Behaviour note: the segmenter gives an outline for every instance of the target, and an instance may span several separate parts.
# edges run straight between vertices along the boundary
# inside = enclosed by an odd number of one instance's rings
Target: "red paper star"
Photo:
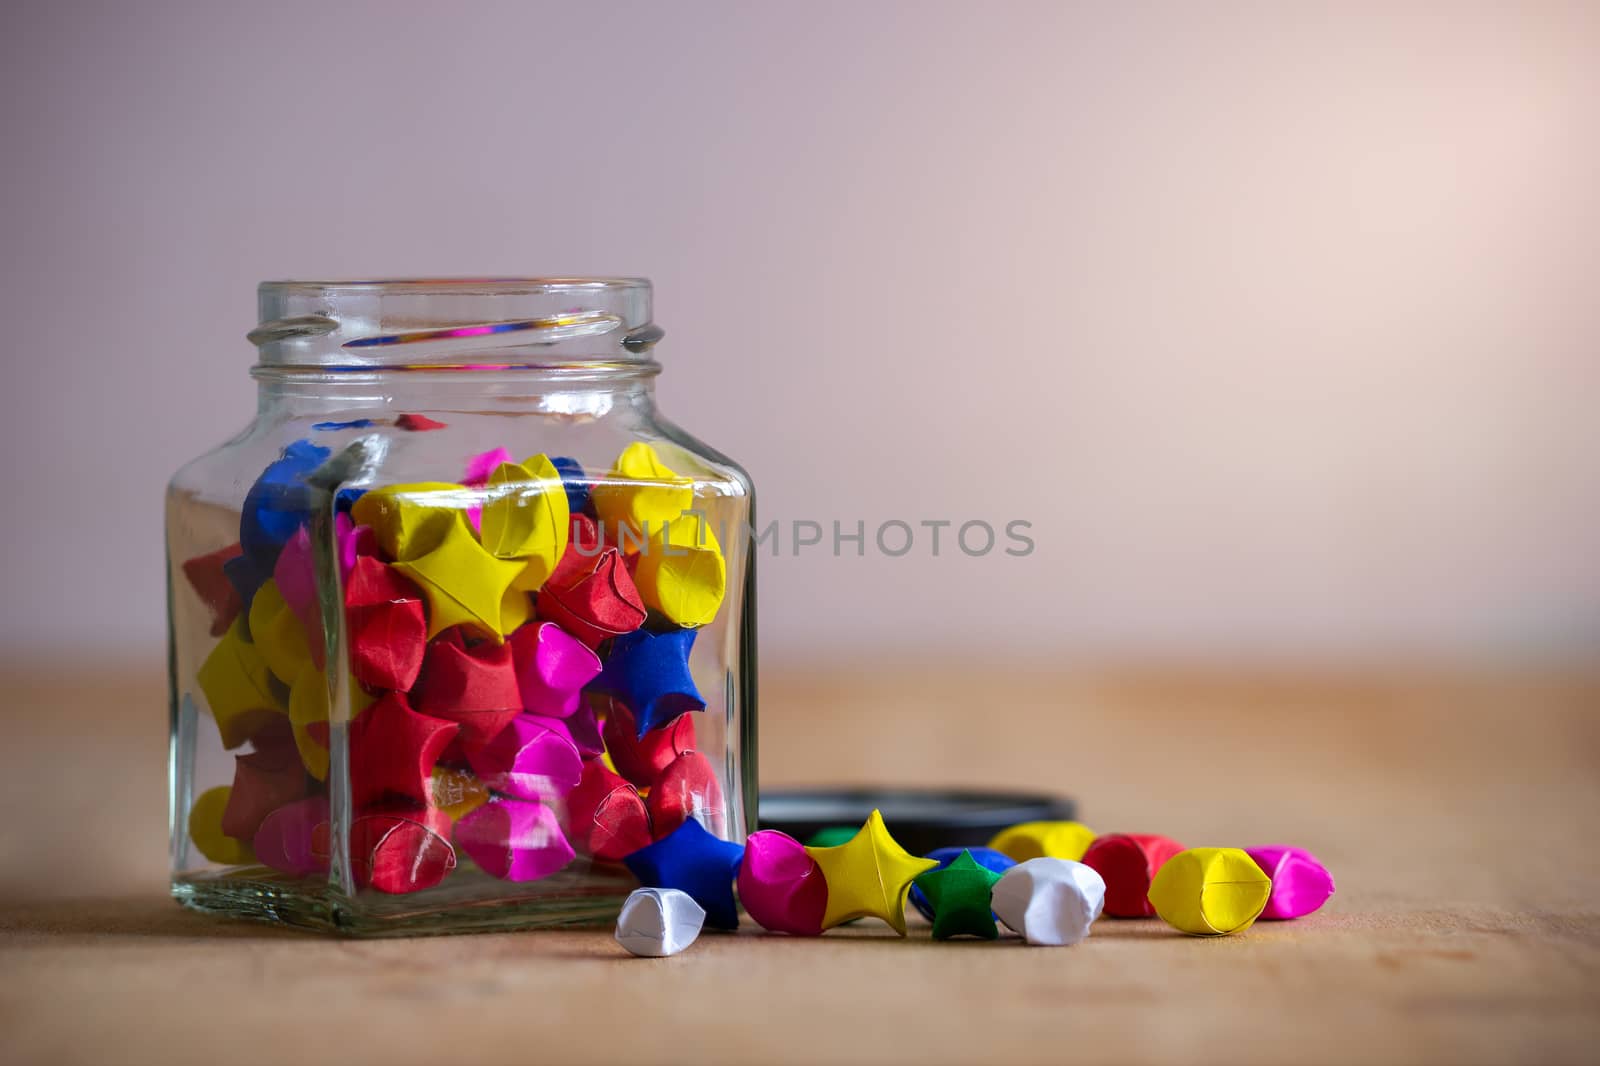
[[[423,604],[417,586],[377,558],[358,555],[346,581],[346,602],[348,610],[348,640],[351,650],[351,671],[358,680],[375,688],[405,691],[413,688],[422,665],[427,632]]]
[[[460,724],[463,745],[474,746],[485,744],[523,710],[511,645],[484,641],[468,648],[457,630],[451,630],[428,645],[420,680],[411,694],[419,711]]]
[[[431,773],[438,759],[460,728],[456,723],[421,714],[412,709],[401,693],[390,693],[362,713],[350,725],[350,747],[352,800],[360,807],[389,794],[403,796],[425,806],[431,795]]]

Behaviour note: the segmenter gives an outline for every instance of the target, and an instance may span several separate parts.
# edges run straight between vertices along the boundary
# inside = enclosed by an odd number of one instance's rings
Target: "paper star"
[[[429,640],[451,626],[465,624],[497,642],[503,639],[501,616],[506,593],[522,568],[519,562],[499,559],[487,552],[477,540],[462,514],[456,513],[437,544],[426,553],[412,560],[394,563],[395,568],[418,582],[428,602],[428,636]]]
[[[720,547],[708,524],[695,515],[683,515],[654,529],[648,542],[641,552],[633,574],[634,581],[644,603],[678,625],[695,627],[707,624],[715,618],[726,592],[726,564]]]
[[[270,574],[282,547],[309,516],[311,491],[305,482],[305,477],[329,458],[331,450],[298,439],[286,446],[278,458],[268,465],[247,493],[241,512],[240,539],[244,555],[249,558],[258,574]]]
[[[569,543],[569,547],[556,571],[538,593],[537,611],[541,619],[554,622],[592,648],[596,648],[607,639],[637,629],[647,619],[647,611],[619,553],[615,548],[606,548],[591,558],[586,558]]]
[[[526,565],[515,587],[535,592],[550,575],[567,548],[570,522],[568,499],[557,470],[543,454],[530,457],[522,463],[502,462],[487,476],[487,497],[482,509],[481,530],[483,546],[497,557],[521,559]]]
[[[687,893],[707,912],[708,922],[712,927],[730,930],[737,927],[738,921],[733,885],[744,851],[742,846],[715,837],[696,821],[688,820],[668,836],[629,855],[624,862],[645,887],[677,888]]]
[[[714,766],[705,755],[697,751],[688,751],[669,763],[650,787],[647,802],[654,832],[658,838],[667,835],[688,819],[698,819],[715,831],[723,828],[723,797]]]
[[[1084,863],[1048,857],[1039,857],[1022,862],[1006,871],[992,890],[992,907],[1000,919],[1011,929],[1021,934],[1030,945],[1063,946],[1079,943],[1090,935],[1093,924],[1103,912],[1106,886],[1098,872]]]
[[[194,591],[211,614],[210,635],[214,637],[223,635],[244,606],[239,592],[228,579],[225,569],[227,563],[241,555],[241,546],[236,543],[216,551],[189,559],[182,564],[181,569]]]
[[[576,746],[565,732],[551,726],[556,720],[523,713],[513,718],[510,723],[484,743],[464,745],[469,763],[480,779],[493,790],[521,799],[548,801],[565,796],[577,786],[583,773],[583,761]]]
[[[647,530],[677,517],[693,504],[693,480],[679,475],[664,464],[652,446],[643,442],[634,442],[623,451],[607,478],[593,485],[591,498],[601,522],[613,528],[625,525],[642,538],[647,536]]]
[[[349,847],[352,871],[358,886],[393,894],[411,893],[435,886],[456,866],[456,854],[450,842],[451,826],[449,817],[439,810],[384,806],[359,812],[349,826]]]
[[[279,807],[266,816],[254,836],[253,845],[258,861],[271,868],[295,877],[304,877],[326,872],[328,867],[327,856],[317,854],[314,843],[319,827],[326,826],[330,819],[329,803],[327,797],[318,795],[305,798]]]
[[[603,665],[594,651],[553,623],[540,623],[516,631],[509,641],[512,652],[523,707],[531,713],[555,717],[566,717],[579,710],[582,688],[600,674]]]
[[[469,457],[464,471],[463,484],[472,487],[480,487],[487,483],[492,472],[502,464],[513,462],[513,455],[502,446]]]
[[[278,593],[299,622],[307,641],[312,659],[320,668],[323,664],[323,632],[311,541],[308,526],[301,526],[285,544],[274,567],[273,578]]]
[[[620,912],[614,934],[615,940],[636,957],[667,957],[681,952],[694,942],[702,930],[706,915],[704,909],[685,893],[674,889],[638,888],[629,895]]]
[[[569,502],[569,510],[575,514],[586,507],[590,498],[590,489],[586,473],[577,460],[567,457],[554,457],[550,461],[560,474]]]
[[[1163,865],[1150,885],[1149,900],[1156,913],[1171,926],[1192,935],[1213,936],[1241,931],[1253,924],[1268,902],[1272,887],[1271,880],[1245,851],[1233,848],[1198,848],[1181,852]]]
[[[375,688],[408,691],[415,685],[423,663],[427,628],[421,593],[413,583],[375,557],[357,556],[346,579],[347,634],[351,672],[358,680]]]
[[[1111,834],[1097,839],[1082,856],[1082,861],[1100,874],[1106,885],[1104,912],[1112,917],[1127,918],[1151,917],[1155,912],[1148,896],[1153,879],[1166,862],[1184,849],[1182,845],[1168,838],[1147,834]]]
[[[902,936],[907,935],[904,908],[913,879],[938,865],[936,861],[918,858],[905,851],[889,834],[880,811],[874,810],[862,827],[849,842],[833,847],[806,847],[807,851],[822,869],[828,886],[828,906],[822,923],[825,930],[860,917],[880,917]]]
[[[285,685],[290,685],[308,663],[313,663],[306,635],[298,619],[279,593],[275,580],[268,579],[257,591],[248,613],[250,638],[264,659],[271,673]]]
[[[696,749],[694,719],[689,715],[682,715],[664,727],[647,733],[642,738],[633,714],[622,701],[603,696],[596,696],[605,704],[604,743],[616,771],[638,787],[646,788],[680,755]]]
[[[446,429],[447,424],[420,414],[410,413],[403,413],[396,418],[395,424],[399,429],[416,432]]]
[[[1268,903],[1261,915],[1262,920],[1286,920],[1302,917],[1319,909],[1334,893],[1335,887],[1331,874],[1310,852],[1297,847],[1279,846],[1243,849],[1272,880],[1272,888]]]
[[[241,841],[227,835],[222,831],[221,822],[232,792],[230,786],[219,786],[203,792],[192,803],[187,820],[189,835],[197,850],[211,862],[226,865],[244,865],[254,861],[254,855],[249,841]]]
[[[468,647],[455,630],[428,644],[423,669],[410,696],[418,712],[460,724],[462,742],[465,747],[486,744],[523,711],[510,646],[484,641]]]
[[[367,491],[351,507],[351,516],[357,524],[371,527],[381,549],[393,560],[406,561],[417,559],[434,549],[456,521],[465,522],[464,511],[478,500],[478,493],[460,484],[437,482],[421,482],[390,485]]]
[[[216,723],[224,748],[237,748],[288,710],[275,691],[270,671],[258,648],[244,638],[244,618],[236,620],[198,669],[197,680]]]
[[[619,776],[607,770],[598,759],[585,764],[579,785],[566,799],[568,834],[577,847],[603,861],[618,861],[652,843],[652,827],[644,802],[634,786]]]
[[[553,808],[540,802],[498,797],[468,814],[455,827],[454,838],[458,846],[484,871],[503,880],[523,882],[544,878],[566,867],[575,857],[575,851],[563,833]]]
[[[635,715],[638,738],[642,740],[650,731],[661,728],[685,712],[705,710],[706,704],[696,688],[687,664],[696,634],[695,630],[679,629],[660,634],[639,630],[614,638],[603,672],[592,685],[593,690],[617,697],[626,703]]]
[[[261,736],[256,739],[257,750],[236,757],[236,768],[229,800],[220,824],[225,835],[247,841],[251,840],[268,814],[280,807],[304,797],[307,790],[306,774],[291,738],[286,733],[280,742],[266,747],[261,747]]]
[[[986,939],[997,939],[999,934],[991,908],[991,890],[1001,875],[979,864],[969,850],[963,850],[959,856],[948,864],[918,876],[914,882],[926,895],[935,913],[932,934],[935,939],[947,939],[960,935],[968,935]]]
[[[820,936],[827,901],[828,889],[820,867],[797,840],[777,830],[761,830],[749,835],[738,878],[738,896],[747,913],[766,930],[800,936]]]
[[[1096,838],[1095,832],[1086,826],[1074,821],[1036,821],[1014,825],[995,835],[986,846],[1018,862],[1040,857],[1046,857],[1078,861]]]
[[[431,796],[431,773],[438,758],[460,729],[456,723],[420,714],[411,708],[402,694],[391,692],[354,720],[349,726],[350,774],[353,802],[359,807],[388,794],[403,796],[419,804],[426,804]]]
[[[940,868],[946,867],[964,852],[970,854],[979,865],[999,875],[1016,865],[1015,861],[999,851],[985,847],[967,849],[959,847],[943,847],[929,852],[925,857],[938,862]],[[931,922],[935,917],[935,910],[921,886],[920,878],[913,885],[908,898],[912,906]]]

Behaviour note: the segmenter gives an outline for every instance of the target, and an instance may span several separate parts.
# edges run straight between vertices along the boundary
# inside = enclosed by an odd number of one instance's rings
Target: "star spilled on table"
[[[351,797],[358,807],[389,794],[405,797],[421,805],[427,805],[432,793],[432,773],[441,754],[459,732],[459,724],[413,711],[402,694],[392,692],[356,717],[349,727]]]
[[[687,664],[697,632],[692,629],[679,629],[660,634],[637,630],[614,637],[603,671],[592,687],[596,691],[620,698],[634,713],[637,724],[637,737],[642,740],[650,731],[663,727],[685,712],[704,710],[706,705],[695,685]]]
[[[690,819],[663,838],[627,856],[623,861],[645,887],[678,889],[688,894],[705,910],[708,924],[715,928],[730,930],[737,928],[738,914],[733,887],[744,853],[743,846],[722,840],[709,832],[697,821]]]
[[[498,559],[480,544],[463,514],[457,513],[437,545],[416,559],[394,563],[393,567],[417,582],[429,604],[427,636],[430,640],[444,630],[457,624],[467,624],[498,642],[503,640],[502,611],[509,589],[524,567],[522,561]]]
[[[912,882],[918,875],[937,867],[937,861],[919,858],[909,853],[890,837],[880,811],[874,810],[859,831],[848,842],[832,847],[807,847],[806,851],[821,866],[828,889],[828,900],[823,922],[824,930],[861,917],[880,917],[902,936],[907,936],[904,908]]]
[[[916,885],[925,893],[934,912],[932,936],[936,939],[947,939],[961,934],[988,939],[997,939],[998,932],[991,908],[991,891],[1002,875],[980,865],[969,851],[963,850],[959,856],[947,865],[920,875],[915,880]]]

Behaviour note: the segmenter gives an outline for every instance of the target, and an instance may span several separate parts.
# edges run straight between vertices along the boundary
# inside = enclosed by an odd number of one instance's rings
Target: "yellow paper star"
[[[197,671],[197,680],[218,728],[224,748],[238,747],[257,733],[277,715],[285,713],[286,707],[274,688],[270,671],[259,649],[244,638],[244,620],[237,618]]]
[[[705,625],[713,620],[724,598],[726,587],[726,564],[719,545],[707,522],[693,514],[685,514],[653,530],[650,540],[640,555],[634,575],[635,584],[644,602],[680,626],[693,627]]]
[[[367,491],[354,502],[351,514],[356,523],[372,527],[378,543],[391,559],[413,561],[433,550],[446,535],[455,518],[480,500],[477,492],[460,484],[437,482],[421,482],[386,486]]]
[[[938,866],[937,861],[919,858],[908,853],[890,836],[879,811],[875,809],[851,841],[834,847],[806,847],[806,851],[821,867],[829,892],[822,926],[827,929],[861,917],[879,917],[903,936],[907,935],[904,909],[912,882],[919,875]]]
[[[330,761],[329,749],[324,742],[311,735],[311,727],[317,723],[327,724],[329,717],[329,700],[326,674],[309,663],[291,687],[288,712],[293,738],[307,772],[319,781],[326,780]],[[376,700],[359,685],[351,682],[352,718],[356,717]]]
[[[453,821],[457,821],[488,802],[492,795],[487,785],[467,770],[437,765],[432,772],[431,787],[432,805],[450,816]]]
[[[456,512],[452,522],[435,548],[415,560],[397,562],[393,566],[419,584],[428,602],[428,639],[452,625],[467,624],[498,642],[503,640],[502,617],[507,592],[522,569],[521,561],[499,559],[482,548],[462,512]]]
[[[480,529],[483,546],[496,557],[520,559],[526,566],[515,584],[520,589],[537,592],[566,550],[570,524],[569,500],[559,473],[547,456],[538,453],[520,463],[503,463],[490,474],[486,489],[489,496],[482,509]]]
[[[226,865],[248,865],[256,860],[249,842],[235,839],[224,834],[221,829],[222,819],[231,795],[231,786],[219,786],[201,793],[194,801],[189,812],[188,823],[189,835],[197,850],[211,862]]]
[[[1243,849],[1206,847],[1180,852],[1160,868],[1151,884],[1147,897],[1159,916],[1171,926],[1191,935],[1214,936],[1246,930],[1262,912],[1271,894],[1271,880]]]
[[[1003,830],[991,839],[987,846],[1020,863],[1036,858],[1044,857],[1080,861],[1098,834],[1087,826],[1073,821],[1036,821],[1018,824]]]
[[[274,580],[269,578],[254,594],[249,613],[249,623],[251,639],[274,676],[285,685],[290,685],[311,661],[308,643],[301,622],[284,600]]]
[[[624,524],[643,539],[648,525],[650,531],[677,517],[693,503],[693,479],[679,475],[664,464],[652,446],[636,441],[622,452],[607,480],[594,486],[591,496],[602,524],[614,531]]]

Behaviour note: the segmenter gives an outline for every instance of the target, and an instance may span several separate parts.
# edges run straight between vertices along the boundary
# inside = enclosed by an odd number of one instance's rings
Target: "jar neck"
[[[653,362],[640,364],[457,370],[385,370],[356,373],[329,373],[256,369],[259,415],[264,418],[313,417],[340,421],[397,417],[402,414],[445,411],[499,414],[538,414],[598,418],[625,410],[646,414],[654,412],[654,379],[660,368]]]

